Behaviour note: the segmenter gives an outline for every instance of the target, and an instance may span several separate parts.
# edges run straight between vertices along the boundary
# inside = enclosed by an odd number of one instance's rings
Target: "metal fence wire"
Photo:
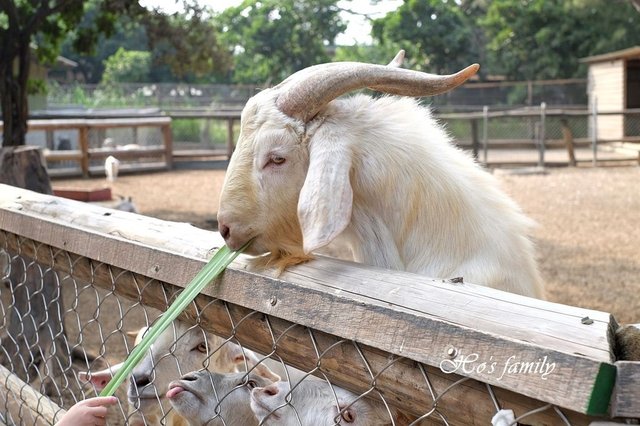
[[[446,373],[446,367],[436,368],[371,347],[202,294],[158,340],[116,393],[119,403],[108,411],[107,424],[177,425],[179,412],[193,419],[200,416],[202,424],[247,425],[258,424],[341,425],[487,424],[502,409],[514,410],[514,419],[502,410],[505,420],[498,425],[534,422],[557,425],[588,424],[587,417],[543,402],[533,400],[463,376]],[[172,285],[2,230],[0,234],[0,360],[6,374],[0,375],[0,423],[11,425],[51,424],[75,403],[96,395],[134,346],[134,338],[126,332],[141,333],[160,316],[181,289]],[[183,409],[173,408],[170,401],[182,401]],[[251,406],[259,416],[252,416]],[[171,388],[172,398],[165,397]],[[386,324],[370,324],[376,328]]]

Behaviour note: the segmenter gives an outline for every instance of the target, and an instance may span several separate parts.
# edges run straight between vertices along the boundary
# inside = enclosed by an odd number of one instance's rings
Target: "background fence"
[[[241,108],[249,98],[265,87],[258,85],[190,84],[168,83],[144,84],[85,85],[78,84],[62,85],[51,83],[47,93],[47,103],[51,108],[70,107],[104,108],[119,107],[156,107],[164,110],[186,108],[215,109]],[[562,107],[584,107],[587,103],[587,79],[565,79],[559,80],[476,82],[470,82],[454,91],[435,97],[430,100],[438,109],[449,112],[456,111],[477,110],[484,105],[491,105],[496,108],[507,109],[537,105],[545,101],[549,106]]]
[[[168,390],[160,385],[171,364],[176,378],[184,373],[189,358],[178,351],[192,348],[184,342],[189,335],[212,336],[192,349],[202,352],[198,367],[212,369],[230,343],[257,352],[257,362],[290,379],[291,395],[275,413],[286,417],[295,406],[300,424],[319,424],[304,418],[304,383],[318,383],[332,398],[324,415],[330,416],[328,423],[347,424],[353,417],[340,415],[349,403],[358,416],[364,416],[363,403],[375,406],[385,424],[488,424],[499,409],[511,409],[526,424],[588,424],[596,418],[639,417],[638,406],[628,401],[639,401],[640,363],[616,362],[613,353],[615,320],[605,313],[539,301],[452,280],[440,283],[409,273],[385,271],[330,259],[320,259],[290,269],[279,277],[251,272],[247,258],[240,256],[218,281],[207,287],[180,319],[188,326],[174,328],[173,343],[159,359],[146,383],[136,380],[153,397],[145,401],[133,395],[134,408],[127,407],[126,384],[117,392],[121,403],[109,413],[109,424],[133,423],[152,403],[163,407],[158,419],[143,418],[143,422],[170,424],[175,413],[159,398]],[[0,189],[0,274],[0,322],[1,348],[0,388],[0,420],[7,424],[50,424],[77,400],[95,395],[96,389],[78,373],[116,365],[131,349],[132,341],[124,333],[152,323],[222,242],[218,234],[191,227],[38,194],[2,185]],[[231,390],[215,389],[221,404],[210,415],[234,424],[222,401],[235,395],[247,402],[246,386],[252,387],[250,375]],[[615,375],[624,366],[630,373],[614,387]],[[328,384],[352,391],[346,395]],[[379,424],[369,419],[362,424]],[[240,370],[253,366],[242,363]]]
[[[480,161],[490,166],[530,165],[549,166],[606,161],[640,161],[640,110],[603,111],[588,105],[586,79],[515,82],[471,82],[445,94],[423,100],[434,109],[435,116],[444,122],[457,143],[465,149],[472,150]],[[258,85],[205,85],[160,83],[156,84],[80,85],[52,85],[47,94],[47,111],[33,111],[33,118],[40,119],[132,118],[153,115],[171,116],[171,137],[174,145],[163,166],[173,162],[230,158],[240,129],[240,112],[247,100],[261,89]],[[66,151],[68,145],[75,149],[80,136],[75,130],[59,128],[52,131],[30,133],[28,143],[49,148],[47,156],[50,160],[50,170],[54,174],[79,173],[78,154]],[[120,145],[158,146],[167,136],[155,128],[133,127],[103,129],[89,134],[89,147],[94,150],[111,140]],[[141,163],[130,159],[135,154],[118,152],[130,163]],[[158,168],[157,158],[150,158],[150,168]],[[100,158],[90,164],[98,174]]]
[[[90,175],[103,175],[105,171],[105,159],[109,156],[115,156],[121,163],[120,168],[124,171],[145,171],[172,168],[173,150],[170,117],[157,115],[132,118],[125,116],[103,117],[99,118],[93,117],[76,116],[64,118],[45,118],[28,120],[27,144],[42,147],[49,174],[53,176],[81,174],[86,177]],[[0,120],[0,133],[3,124]]]

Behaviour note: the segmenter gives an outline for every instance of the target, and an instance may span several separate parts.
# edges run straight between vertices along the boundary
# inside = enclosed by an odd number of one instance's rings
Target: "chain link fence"
[[[158,107],[164,110],[197,108],[202,109],[237,109],[242,107],[248,99],[264,88],[259,85],[192,84],[168,83],[95,85],[83,84],[61,85],[53,83],[47,93],[47,104],[53,108],[82,106],[91,108],[102,107]],[[484,105],[491,105],[496,108],[505,109],[537,105],[544,102],[551,106],[564,107],[584,107],[587,103],[587,79],[565,79],[559,80],[480,82],[471,82],[451,92],[432,98],[428,101],[438,109],[447,112],[455,111],[476,110]]]
[[[437,363],[424,363],[424,356],[406,356],[401,353],[431,355],[429,345],[403,348],[420,329],[400,328],[397,317],[389,316],[387,321],[358,323],[352,312],[367,304],[357,297],[310,287],[297,297],[285,280],[228,271],[223,281],[204,291],[166,332],[161,335],[116,394],[120,403],[109,411],[107,424],[177,424],[181,415],[199,424],[249,425],[320,424],[394,425],[441,424],[449,425],[488,424],[499,413],[493,424],[587,425],[593,418],[547,401],[555,386],[532,391],[542,399],[532,398],[527,379],[522,379],[522,393],[479,381],[456,362],[463,354],[452,345]],[[10,425],[53,424],[76,402],[99,393],[135,345],[134,340],[165,311],[183,287],[155,277],[191,276],[203,263],[192,260],[203,255],[200,247],[215,234],[131,214],[107,214],[99,207],[84,208],[74,202],[12,191],[12,196],[6,195],[0,211],[0,372],[0,421]],[[55,219],[79,208],[87,209],[69,225]],[[384,349],[392,341],[403,341],[398,354]],[[331,318],[343,318],[344,324],[331,333]],[[167,254],[167,245],[161,242],[185,250],[185,254]],[[573,372],[559,368],[558,374],[570,374],[562,380],[573,380]],[[116,237],[99,229],[119,229]],[[11,207],[18,200],[26,201],[19,210]],[[112,259],[120,259],[132,266],[124,267]],[[315,311],[324,304],[322,316]],[[380,347],[366,343],[379,340]],[[261,294],[266,287],[272,296]]]

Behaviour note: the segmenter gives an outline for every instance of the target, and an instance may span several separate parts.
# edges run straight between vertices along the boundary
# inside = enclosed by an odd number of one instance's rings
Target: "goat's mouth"
[[[151,406],[155,407],[163,400],[167,397],[163,394],[154,394],[150,395],[137,395],[133,396],[128,394],[128,400],[129,404],[139,410],[144,410]]]
[[[268,417],[279,421],[281,417],[279,413],[277,412],[278,406],[272,408],[262,401],[259,397],[255,396],[253,390],[250,396],[251,408],[254,413],[259,420],[260,421]]]
[[[190,386],[190,381],[177,380],[170,383],[168,387],[168,390],[165,396],[170,400],[175,400],[175,398],[179,396],[183,396],[186,394],[190,394],[200,401],[204,401],[203,397],[197,390]]]
[[[149,404],[155,402],[165,398],[164,394],[157,391],[155,387],[151,386],[138,391],[139,390],[133,389],[129,389],[127,393],[127,398],[129,402],[133,405],[140,404]]]

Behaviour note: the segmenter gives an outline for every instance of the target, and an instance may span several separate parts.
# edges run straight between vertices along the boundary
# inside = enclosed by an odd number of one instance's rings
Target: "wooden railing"
[[[67,161],[77,162],[83,176],[87,177],[91,174],[90,165],[93,160],[103,160],[111,154],[119,159],[151,159],[160,159],[160,164],[155,163],[154,168],[172,169],[173,149],[170,117],[138,117],[136,118],[116,118],[80,119],[76,118],[64,119],[34,119],[28,121],[28,131],[43,131],[49,133],[59,130],[76,130],[78,134],[78,149],[72,150],[45,150],[44,155],[47,162],[52,163]],[[118,147],[90,147],[89,140],[89,131],[121,128],[133,128],[135,135],[140,127],[160,127],[162,138],[162,145],[150,146],[136,145],[135,140],[124,149],[118,149]],[[147,168],[143,162],[128,168],[143,170]],[[0,132],[2,129],[2,122],[0,122]],[[105,173],[102,167],[99,172]]]
[[[464,282],[431,279],[410,273],[385,270],[323,257],[292,268],[279,275],[270,270],[253,271],[249,257],[240,256],[218,280],[205,289],[196,303],[199,308],[197,325],[222,337],[235,339],[253,350],[279,358],[288,364],[321,377],[358,394],[380,393],[386,402],[415,418],[434,419],[435,413],[446,417],[450,424],[489,424],[497,406],[513,409],[528,424],[568,424],[586,425],[596,418],[640,416],[640,363],[617,361],[613,353],[616,322],[610,314],[528,298]],[[130,299],[135,305],[165,310],[170,296],[183,288],[223,242],[219,234],[192,227],[122,212],[105,214],[106,209],[0,185],[0,249],[33,260],[77,281],[106,289],[109,296]],[[191,311],[182,319],[194,322],[195,312]]]

